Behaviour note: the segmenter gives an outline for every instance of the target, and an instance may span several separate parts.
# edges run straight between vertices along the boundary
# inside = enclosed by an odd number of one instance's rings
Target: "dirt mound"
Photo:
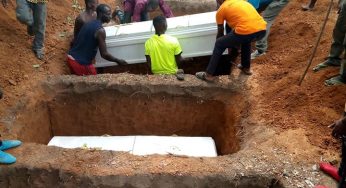
[[[327,126],[341,115],[346,97],[345,86],[331,87],[324,86],[324,80],[338,73],[339,68],[332,68],[315,73],[310,70],[301,87],[297,86],[298,81],[304,70],[313,48],[327,10],[328,0],[319,0],[314,10],[306,12],[301,11],[301,1],[293,1],[285,8],[272,27],[269,43],[269,49],[268,54],[253,61],[253,66],[255,74],[248,79],[251,94],[256,100],[250,107],[252,114],[250,118],[264,122],[266,126],[271,126],[280,130],[301,128],[305,130],[310,143],[323,149],[327,152],[337,150],[340,144],[330,136],[330,130]],[[0,115],[19,100],[22,96],[31,91],[31,86],[37,80],[44,79],[48,75],[68,74],[68,71],[64,63],[66,53],[72,31],[72,26],[68,20],[76,15],[70,0],[49,1],[46,40],[46,52],[47,60],[43,62],[36,59],[31,51],[31,38],[26,33],[26,28],[16,20],[14,11],[15,5],[11,4],[7,9],[0,7],[2,14],[0,18],[0,73],[0,85],[4,88],[5,98],[0,103]],[[334,7],[314,60],[313,65],[321,62],[328,54],[331,42],[332,31],[337,15]],[[109,2],[113,8],[119,1],[104,0],[99,2]],[[79,0],[80,4],[84,4],[82,0]],[[34,69],[33,65],[40,66]],[[292,136],[290,139],[299,139]]]

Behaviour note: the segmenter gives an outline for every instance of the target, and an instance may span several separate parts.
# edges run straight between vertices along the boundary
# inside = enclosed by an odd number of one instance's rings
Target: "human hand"
[[[336,138],[340,138],[342,136],[346,135],[346,125],[344,125],[343,120],[344,119],[340,119],[338,120],[332,124],[331,123],[330,127],[334,126],[334,128],[332,132],[332,136]]]
[[[121,59],[119,59],[117,63],[120,65],[127,65],[128,64],[125,60]]]
[[[194,60],[193,57],[189,57],[187,58],[183,58],[183,61],[186,62],[192,62]]]
[[[218,33],[216,37],[216,39],[217,39],[224,36],[224,34],[222,33]]]
[[[3,7],[7,7],[8,3],[8,0],[2,0],[2,3]]]

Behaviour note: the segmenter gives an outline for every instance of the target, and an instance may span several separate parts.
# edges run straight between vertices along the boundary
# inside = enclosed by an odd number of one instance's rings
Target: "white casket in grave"
[[[70,149],[76,148],[89,149],[107,150],[128,152],[134,155],[147,155],[158,154],[165,155],[169,154],[172,155],[196,157],[216,157],[217,155],[214,139],[210,137],[191,137],[169,136],[54,136],[47,145],[50,146],[55,146]]]
[[[182,16],[167,19],[168,28],[166,33],[173,36],[177,37],[183,49],[182,57],[196,57],[208,55],[211,55],[215,42],[217,30],[215,19],[216,12],[207,12],[198,14]],[[145,41],[151,37],[156,32],[151,21],[147,21],[143,22],[139,22],[122,25],[120,25],[105,27],[106,33],[106,38],[107,50],[114,56],[126,60],[129,64],[141,63],[145,63],[144,46]],[[116,63],[110,62],[102,58],[98,52],[96,59],[96,67],[104,67],[117,65]]]

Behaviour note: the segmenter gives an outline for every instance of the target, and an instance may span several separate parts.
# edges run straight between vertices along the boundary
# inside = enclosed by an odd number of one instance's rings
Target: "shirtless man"
[[[96,20],[97,16],[96,13],[96,9],[98,5],[98,0],[85,0],[85,2],[86,10],[78,15],[78,16],[75,21],[74,30],[74,38],[76,38],[80,30],[84,24],[94,20]]]
[[[72,47],[71,48],[68,53],[67,59],[67,63],[72,73],[73,74],[81,76],[86,75],[97,75],[96,69],[93,63],[97,53],[97,49],[99,49],[101,57],[109,61],[114,62],[120,65],[126,65],[127,63],[125,60],[119,59],[115,57],[107,51],[107,46],[105,41],[106,37],[106,32],[102,25],[110,22],[112,13],[110,6],[103,4],[99,4],[96,9],[97,15],[97,19],[89,22],[84,25],[79,32]]]

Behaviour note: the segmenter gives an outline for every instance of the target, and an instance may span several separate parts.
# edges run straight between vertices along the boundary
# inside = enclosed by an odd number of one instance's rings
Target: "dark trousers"
[[[241,65],[245,68],[250,68],[251,48],[251,42],[257,40],[258,40],[265,36],[266,32],[265,30],[251,34],[247,35],[241,35],[237,34],[233,31],[224,36],[219,38],[216,40],[212,56],[210,60],[209,64],[207,68],[207,73],[213,75],[216,70],[217,66],[222,55],[225,50],[225,49],[230,48],[235,49],[233,48],[240,49],[241,51]]]
[[[32,48],[34,49],[32,50],[38,51],[42,50],[44,46],[44,40],[45,36],[46,22],[47,12],[46,3],[33,3],[29,2],[26,0],[17,0],[16,15],[18,20],[22,23],[27,25],[28,26],[33,27],[34,35],[35,35]]]
[[[228,51],[228,55],[230,56],[230,60],[233,64],[235,62],[239,54],[238,49],[236,48],[229,48]],[[225,30],[227,35],[228,34],[232,32],[232,28],[228,26],[227,22],[225,25]]]

